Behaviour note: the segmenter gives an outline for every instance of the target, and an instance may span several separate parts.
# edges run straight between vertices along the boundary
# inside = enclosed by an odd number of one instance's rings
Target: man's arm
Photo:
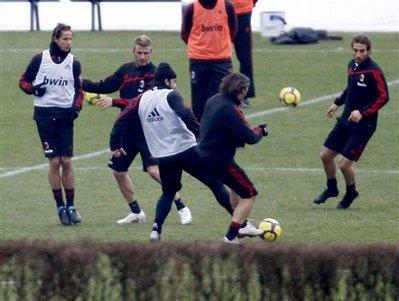
[[[376,71],[372,73],[376,84],[376,88],[378,92],[378,95],[371,105],[366,110],[360,111],[360,113],[363,117],[367,117],[376,113],[381,108],[389,101],[389,93],[387,84],[384,76],[382,72],[378,71]]]
[[[123,70],[124,66],[121,66],[116,72],[110,75],[103,80],[97,81],[99,82],[94,82],[88,79],[83,79],[83,90],[88,92],[95,93],[99,93],[103,94],[112,93],[118,91],[121,87],[123,83],[123,74],[124,74]]]
[[[193,24],[193,23],[194,3],[191,3],[186,7],[182,18],[181,33],[181,37],[185,44],[187,44]]]
[[[24,91],[27,94],[31,95],[34,91],[32,83],[35,80],[37,73],[39,70],[42,59],[42,53],[38,53],[40,54],[35,55],[30,62],[26,70],[22,75],[19,81],[19,86],[23,92]]]
[[[199,129],[200,125],[198,121],[194,115],[192,110],[184,105],[182,96],[177,92],[175,91],[171,91],[167,96],[167,100],[169,105],[176,113],[182,120],[186,125],[189,130],[198,138],[199,134]]]
[[[74,59],[73,64],[73,68],[74,84],[75,94],[73,103],[75,107],[79,110],[81,110],[83,105],[83,99],[84,101],[82,82],[81,78],[81,74],[82,70],[80,62],[78,60]]]
[[[265,126],[259,126],[253,129],[250,126],[246,120],[243,112],[239,107],[235,107],[235,110],[230,111],[226,111],[226,115],[224,116],[223,121],[226,127],[230,129],[230,131],[234,137],[236,142],[236,146],[243,146],[246,144],[254,144],[260,141],[262,137],[267,135],[262,128]]]
[[[237,17],[234,6],[231,1],[226,0],[226,10],[228,18],[228,23],[229,25],[230,35],[231,40],[233,43],[238,29],[238,24]]]

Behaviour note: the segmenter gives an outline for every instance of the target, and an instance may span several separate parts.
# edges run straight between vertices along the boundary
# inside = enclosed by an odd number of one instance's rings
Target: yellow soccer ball
[[[101,96],[101,94],[86,92],[84,94],[84,99],[91,105],[96,105],[99,100]]]
[[[293,87],[286,87],[282,89],[279,94],[279,99],[284,105],[291,106],[296,106],[301,100],[301,95],[299,91],[295,88]]]
[[[282,229],[280,223],[276,220],[272,218],[264,218],[260,223],[258,227],[260,229],[265,231],[265,232],[262,237],[264,240],[269,241],[274,241],[280,237],[281,237],[282,233]]]

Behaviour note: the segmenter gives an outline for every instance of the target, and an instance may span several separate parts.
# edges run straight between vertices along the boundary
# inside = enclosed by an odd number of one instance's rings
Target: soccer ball
[[[301,97],[300,93],[296,88],[292,87],[286,87],[282,89],[279,94],[279,100],[284,104],[290,106],[295,106],[301,101]]]
[[[260,223],[258,227],[260,229],[265,231],[265,232],[262,237],[264,240],[269,241],[273,241],[279,238],[282,234],[282,229],[279,222],[276,220],[272,218],[264,218]]]
[[[99,100],[99,98],[103,95],[95,93],[85,92],[84,97],[85,100],[91,105],[96,105]]]

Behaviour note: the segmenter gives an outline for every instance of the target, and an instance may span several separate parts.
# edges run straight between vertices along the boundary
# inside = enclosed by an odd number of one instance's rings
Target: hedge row
[[[65,242],[19,241],[0,243],[0,300],[7,300],[268,300],[399,300],[399,245],[375,244],[308,245],[277,243],[251,242],[236,246],[213,242],[203,242],[185,243],[178,242],[160,243],[136,243],[132,242],[98,243],[90,241]]]

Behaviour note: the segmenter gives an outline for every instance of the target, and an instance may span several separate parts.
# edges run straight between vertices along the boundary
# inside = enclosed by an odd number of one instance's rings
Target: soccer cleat
[[[192,221],[192,217],[190,209],[188,207],[184,207],[178,211],[179,219],[180,217],[181,224],[186,225],[191,223]]]
[[[81,222],[81,216],[77,210],[74,206],[70,206],[67,208],[67,212],[71,221],[72,222],[76,224]]]
[[[142,211],[139,212],[141,213],[130,213],[124,218],[117,221],[117,224],[121,224],[137,223],[141,223],[145,222],[146,217],[144,212]]]
[[[333,197],[337,197],[339,193],[338,189],[332,190],[330,190],[326,188],[324,188],[324,191],[318,196],[314,199],[314,203],[318,204],[322,204],[323,203],[329,198]]]
[[[264,234],[264,230],[256,228],[250,221],[247,221],[247,225],[246,226],[239,229],[239,231],[238,236],[241,237],[247,236],[248,237],[252,237],[261,236]]]
[[[349,207],[352,203],[359,195],[359,194],[355,189],[355,191],[350,193],[346,193],[341,201],[338,203],[337,208],[338,209],[345,209],[349,208]]]
[[[156,242],[161,240],[161,234],[160,234],[155,230],[153,230],[150,234],[150,241],[152,242]]]
[[[235,245],[237,245],[241,243],[239,238],[237,237],[236,236],[233,240],[229,240],[226,236],[224,237],[223,238],[223,243]]]
[[[71,221],[66,209],[64,206],[57,208],[59,219],[62,225],[67,226],[71,225]]]

